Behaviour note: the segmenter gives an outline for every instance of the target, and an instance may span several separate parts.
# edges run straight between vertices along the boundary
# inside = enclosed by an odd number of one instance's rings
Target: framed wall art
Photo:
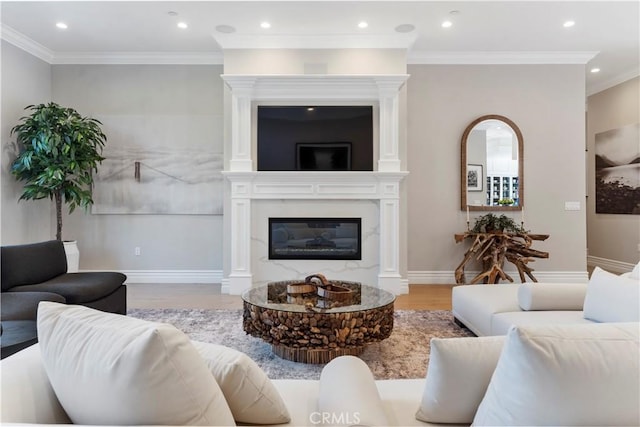
[[[483,183],[484,179],[483,172],[483,166],[478,164],[467,164],[467,191],[483,191]]]

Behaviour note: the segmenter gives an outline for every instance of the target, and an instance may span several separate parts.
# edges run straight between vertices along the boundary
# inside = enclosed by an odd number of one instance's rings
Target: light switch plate
[[[565,210],[568,211],[578,211],[581,209],[580,204],[580,202],[574,201],[568,201],[566,202],[565,203]]]

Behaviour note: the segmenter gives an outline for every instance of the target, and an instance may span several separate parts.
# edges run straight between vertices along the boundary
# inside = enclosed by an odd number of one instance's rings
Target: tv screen
[[[373,106],[287,106],[257,105],[257,171],[311,171],[315,170],[364,171],[373,171]]]
[[[300,143],[296,144],[296,170],[308,171],[312,170],[319,171],[346,171],[351,170],[351,144],[347,142],[343,143],[333,143],[329,144],[317,143]]]

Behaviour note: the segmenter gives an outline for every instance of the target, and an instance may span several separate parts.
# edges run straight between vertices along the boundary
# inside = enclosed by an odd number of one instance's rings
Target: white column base
[[[223,280],[221,292],[232,295],[241,295],[246,290],[252,287],[252,275],[241,275],[231,274],[228,278]]]
[[[378,275],[378,287],[391,293],[395,295],[408,294],[409,292],[409,282],[407,279],[403,279],[400,275]]]

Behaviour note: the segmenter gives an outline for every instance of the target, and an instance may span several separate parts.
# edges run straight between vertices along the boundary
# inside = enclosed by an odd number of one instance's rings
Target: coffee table
[[[351,289],[353,293],[353,300],[344,303],[322,299],[313,293],[292,295],[287,293],[287,286],[299,282],[293,281],[272,282],[266,285],[249,289],[242,294],[243,304],[243,327],[247,334],[260,338],[271,344],[273,353],[284,359],[305,363],[326,363],[338,356],[361,354],[366,344],[380,341],[389,337],[392,331],[395,296],[387,291],[355,282],[339,281],[330,282]]]

